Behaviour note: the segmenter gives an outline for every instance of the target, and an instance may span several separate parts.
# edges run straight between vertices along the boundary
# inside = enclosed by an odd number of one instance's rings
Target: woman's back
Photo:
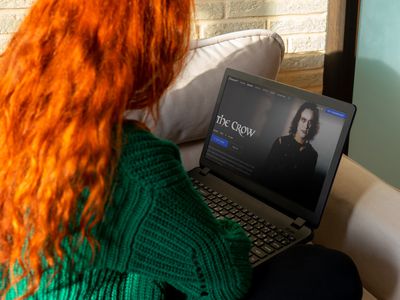
[[[144,0],[103,1],[97,0],[38,0],[34,4],[5,51],[0,57],[0,133],[0,183],[0,264],[8,283],[0,292],[0,297],[21,280],[27,283],[27,295],[34,293],[48,267],[57,269],[61,262],[68,261],[68,253],[63,243],[78,231],[81,237],[90,244],[92,253],[96,252],[96,239],[91,230],[102,222],[114,180],[114,172],[119,163],[121,148],[122,126],[125,110],[144,109],[154,114],[161,96],[180,70],[188,47],[192,1]],[[78,200],[84,188],[91,191],[81,207]],[[76,219],[78,211],[80,215],[79,223]]]
[[[63,260],[63,269],[57,274],[48,288],[44,279],[39,291],[35,296],[41,299],[51,298],[64,299],[98,298],[105,299],[161,299],[167,283],[195,298],[208,295],[213,299],[233,299],[243,296],[250,284],[251,269],[247,255],[250,245],[248,238],[238,224],[227,221],[216,221],[198,193],[192,188],[191,183],[181,165],[177,147],[169,142],[159,140],[147,132],[125,124],[124,129],[122,152],[113,183],[111,198],[106,210],[103,221],[94,228],[94,235],[100,246],[92,265],[91,260],[91,249],[87,241],[72,251],[70,246],[65,243],[69,259]],[[79,231],[71,244],[76,245],[79,240]],[[85,201],[88,195],[87,191],[80,201]]]

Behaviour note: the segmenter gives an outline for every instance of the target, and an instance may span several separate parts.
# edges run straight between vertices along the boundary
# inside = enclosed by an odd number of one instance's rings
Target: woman
[[[36,299],[149,299],[176,298],[185,294],[190,299],[241,299],[251,286],[251,269],[248,259],[250,242],[238,224],[225,220],[215,220],[201,198],[192,187],[181,165],[177,148],[169,142],[158,140],[139,123],[123,123],[124,110],[146,109],[157,116],[158,100],[181,68],[188,44],[192,2],[188,0],[38,0],[0,59],[0,142],[3,146],[0,151],[0,236],[1,298],[32,297]],[[254,297],[257,293],[257,284],[253,283]]]
[[[227,299],[243,295],[249,286],[250,267],[247,261],[249,242],[238,226],[228,222],[217,223],[192,188],[178,160],[179,153],[172,144],[157,140],[137,124],[123,124],[123,114],[126,109],[146,109],[156,112],[160,97],[180,69],[188,44],[192,1],[142,0],[127,1],[69,0],[38,0],[1,58],[0,97],[2,111],[0,123],[1,158],[1,223],[0,258],[4,280],[3,296],[30,295],[34,293],[40,298],[72,299],[89,297],[138,299],[162,297],[165,281],[195,298],[208,293]]]

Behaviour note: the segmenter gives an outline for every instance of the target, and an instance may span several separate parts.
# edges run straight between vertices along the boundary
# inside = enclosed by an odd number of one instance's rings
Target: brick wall
[[[32,4],[35,0],[0,0],[0,52],[2,52],[7,44],[13,33],[17,30],[18,26],[26,14],[28,9]]]
[[[240,30],[256,28],[266,28],[278,32],[284,40],[286,48],[286,54],[277,80],[303,88],[318,92],[322,91],[322,79],[326,32],[326,21],[328,0],[196,0],[196,14],[193,26],[193,37],[204,38],[224,33]],[[3,49],[32,4],[35,0],[0,0],[0,53]]]
[[[204,38],[238,30],[257,28],[265,28],[279,33],[285,42],[286,51],[285,57],[277,80],[316,92],[322,92],[323,67],[326,35],[326,27],[328,0],[197,0],[195,22],[193,36],[200,38]]]

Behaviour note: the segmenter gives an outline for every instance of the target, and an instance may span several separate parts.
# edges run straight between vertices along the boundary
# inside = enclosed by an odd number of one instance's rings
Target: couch
[[[400,211],[400,192],[383,181],[345,155],[343,155],[320,227],[316,230],[313,242],[343,251],[352,257],[360,272],[364,287],[364,300],[373,299],[400,299],[400,235],[396,229],[400,229],[400,218],[395,217]],[[284,55],[285,46],[279,34],[266,30],[247,30],[192,42],[185,69],[165,95],[160,108],[160,119],[157,124],[144,112],[127,112],[127,118],[142,119],[157,136],[174,141],[179,145],[184,166],[188,170],[198,165],[203,141],[206,134],[224,70],[229,67],[272,79],[276,78]]]

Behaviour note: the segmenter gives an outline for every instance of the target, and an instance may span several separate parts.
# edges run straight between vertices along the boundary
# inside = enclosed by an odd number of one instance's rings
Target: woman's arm
[[[246,292],[250,284],[251,268],[248,258],[251,243],[239,224],[227,220],[217,221],[213,216],[198,192],[193,187],[181,164],[177,147],[169,142],[158,140],[148,132],[131,130],[127,136],[114,185],[111,203],[107,209],[104,221],[97,232],[101,247],[96,265],[102,268],[111,268],[119,272],[129,272],[152,278],[157,283],[168,283],[194,299],[238,299]]]
[[[153,200],[153,204],[135,236],[132,257],[128,264],[131,270],[149,275],[166,282],[185,293],[191,298],[198,299],[202,297],[206,299],[238,299],[242,297],[249,287],[251,278],[251,268],[248,258],[250,247],[250,242],[240,225],[228,220],[215,220],[199,195],[192,187],[189,179],[185,178],[168,186],[149,191]]]

